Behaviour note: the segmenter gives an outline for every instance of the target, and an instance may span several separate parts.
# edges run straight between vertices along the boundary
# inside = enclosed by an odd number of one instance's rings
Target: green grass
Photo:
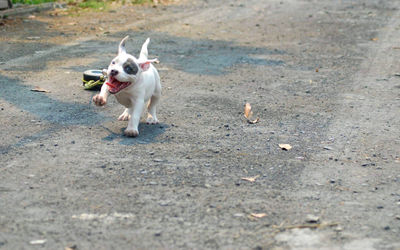
[[[140,4],[149,3],[153,3],[153,0],[131,0],[131,3],[134,4]]]
[[[81,2],[76,5],[80,8],[89,9],[96,9],[94,10],[106,9],[107,5],[107,3],[103,1],[95,0],[86,0]]]
[[[39,4],[44,3],[57,1],[55,0],[12,0],[13,4]]]
[[[117,0],[68,0],[67,2],[70,7],[74,6],[74,8],[81,9],[106,10],[110,2],[115,1],[119,1]],[[14,4],[18,3],[19,4],[38,4],[59,1],[57,0],[11,0]],[[138,4],[153,3],[153,0],[120,0],[123,5],[127,2],[130,1],[131,4]]]

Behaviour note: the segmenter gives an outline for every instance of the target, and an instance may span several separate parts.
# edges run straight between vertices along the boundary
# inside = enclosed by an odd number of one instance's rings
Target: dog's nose
[[[111,70],[110,75],[112,76],[116,76],[118,74],[118,70]]]

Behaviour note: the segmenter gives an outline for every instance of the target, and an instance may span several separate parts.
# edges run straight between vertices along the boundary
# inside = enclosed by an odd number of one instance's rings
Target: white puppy
[[[149,37],[143,45],[138,59],[126,52],[125,43],[129,36],[126,36],[120,43],[117,57],[112,60],[107,70],[103,70],[107,77],[107,81],[102,87],[100,93],[93,97],[93,101],[96,105],[101,106],[106,105],[108,94],[114,94],[120,104],[126,107],[123,113],[119,116],[118,120],[123,121],[129,120],[127,128],[125,130],[125,135],[135,137],[139,135],[138,128],[140,118],[146,104],[148,102],[148,111],[147,124],[157,124],[158,120],[156,114],[156,107],[161,95],[161,86],[159,74],[156,69],[151,63],[157,61],[157,59],[149,60],[147,47],[150,40]]]

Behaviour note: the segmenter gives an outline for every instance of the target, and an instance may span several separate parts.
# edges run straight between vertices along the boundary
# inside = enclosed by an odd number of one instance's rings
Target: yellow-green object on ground
[[[93,69],[95,70],[86,70],[83,74],[83,78],[82,80],[84,89],[87,90],[96,89],[100,89],[102,84],[104,83],[106,78],[101,70]]]
[[[98,86],[101,86],[104,82],[105,81],[104,77],[101,77],[100,79],[96,81],[92,80],[87,81],[83,79],[82,78],[83,84],[83,86],[85,90],[89,90],[94,88]]]

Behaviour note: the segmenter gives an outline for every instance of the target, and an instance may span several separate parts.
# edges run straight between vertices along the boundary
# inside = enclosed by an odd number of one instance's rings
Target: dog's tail
[[[139,61],[143,61],[148,59],[148,50],[147,48],[150,41],[150,37],[149,39],[148,37],[142,46],[139,58]]]

